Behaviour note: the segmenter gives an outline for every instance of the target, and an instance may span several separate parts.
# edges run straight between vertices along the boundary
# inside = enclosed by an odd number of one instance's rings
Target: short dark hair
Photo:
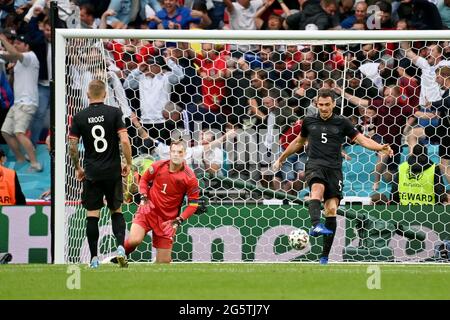
[[[381,0],[383,1],[379,1],[375,4],[379,7],[380,11],[385,12],[391,13],[392,11],[392,6],[389,2],[385,1]]]
[[[328,89],[320,89],[318,92],[317,98],[326,98],[331,97],[332,101],[336,100],[335,99],[334,92],[332,90]]]

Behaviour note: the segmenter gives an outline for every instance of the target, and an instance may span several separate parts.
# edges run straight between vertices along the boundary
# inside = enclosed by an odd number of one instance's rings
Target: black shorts
[[[84,180],[83,184],[82,201],[83,207],[87,210],[97,210],[101,209],[104,205],[104,197],[107,203],[107,207],[111,210],[115,210],[121,207],[123,200],[123,196],[122,177],[116,179],[100,180],[96,181],[88,180]]]
[[[343,185],[343,177],[342,170],[338,169],[322,168],[309,168],[306,165],[306,179],[311,190],[312,183],[322,183],[325,187],[324,195],[323,196],[325,201],[332,198],[338,198],[340,201],[343,197],[342,193]]]

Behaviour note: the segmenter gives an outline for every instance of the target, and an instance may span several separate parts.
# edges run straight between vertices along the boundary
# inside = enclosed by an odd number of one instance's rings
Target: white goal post
[[[66,97],[67,93],[66,82],[67,41],[71,39],[147,39],[167,41],[248,44],[284,45],[305,43],[310,44],[338,44],[386,42],[411,41],[450,41],[450,30],[428,31],[315,31],[253,31],[231,30],[101,30],[76,29],[55,29],[55,130],[55,179],[54,183],[55,189],[55,198],[53,202],[55,213],[55,232],[54,236],[55,252],[54,263],[59,264],[68,263],[65,250],[65,245],[68,229],[65,221],[66,209],[66,170],[67,118]]]

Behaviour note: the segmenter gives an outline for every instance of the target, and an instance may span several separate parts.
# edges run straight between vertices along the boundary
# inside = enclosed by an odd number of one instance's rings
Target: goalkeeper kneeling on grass
[[[130,253],[141,243],[148,232],[152,229],[152,244],[156,249],[156,263],[170,263],[174,236],[178,227],[187,219],[196,212],[199,206],[199,183],[192,169],[187,166],[185,162],[186,147],[183,141],[174,141],[170,146],[170,160],[163,160],[154,162],[145,172],[141,178],[139,185],[139,191],[141,195],[141,201],[136,214],[133,220],[129,236],[125,243],[126,254]],[[188,198],[188,204],[183,212],[179,215],[179,208],[181,207],[185,194]]]

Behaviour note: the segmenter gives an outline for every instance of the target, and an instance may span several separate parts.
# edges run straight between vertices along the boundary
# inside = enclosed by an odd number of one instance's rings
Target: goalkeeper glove
[[[152,202],[148,198],[146,194],[140,194],[141,202],[140,200],[140,205],[145,205],[149,204],[149,206],[152,210],[153,209],[155,208]]]
[[[151,210],[155,208],[155,207],[151,200],[149,200],[146,194],[141,194],[141,199],[140,204],[138,210],[138,212],[143,212],[141,213],[147,214],[151,212]]]
[[[178,217],[173,220],[168,220],[162,223],[163,230],[164,234],[170,237],[173,237],[175,234],[178,227],[183,221],[184,220],[180,217]]]

